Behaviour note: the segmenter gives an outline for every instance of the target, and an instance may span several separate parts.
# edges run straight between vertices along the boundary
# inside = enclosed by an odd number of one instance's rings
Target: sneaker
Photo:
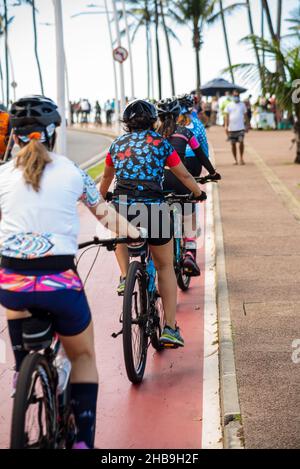
[[[192,277],[196,277],[201,275],[200,269],[196,262],[195,258],[194,257],[191,253],[187,253],[185,256],[183,263],[183,270],[185,275]]]
[[[90,449],[86,444],[85,442],[77,442],[73,444],[72,449],[79,450],[86,450]]]
[[[184,339],[181,337],[179,327],[178,329],[177,325],[175,330],[169,327],[170,326],[165,326],[163,330],[162,334],[160,338],[160,343],[165,347],[169,347],[173,348],[182,347],[184,346]]]
[[[117,293],[119,296],[123,296],[124,295],[125,287],[126,278],[122,277],[120,277],[120,282],[117,288]]]
[[[19,374],[19,372],[15,372],[13,376],[12,385],[11,398],[14,398],[16,393],[17,382]]]

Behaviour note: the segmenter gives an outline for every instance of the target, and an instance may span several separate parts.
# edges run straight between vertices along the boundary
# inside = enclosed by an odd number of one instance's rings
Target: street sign
[[[127,49],[122,46],[119,46],[113,50],[113,54],[114,60],[115,60],[120,63],[123,63],[128,57],[128,53]]]
[[[17,88],[18,85],[14,80],[11,84],[12,88],[15,88],[13,89]]]

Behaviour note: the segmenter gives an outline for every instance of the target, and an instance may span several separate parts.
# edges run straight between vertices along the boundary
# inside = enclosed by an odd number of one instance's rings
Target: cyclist
[[[181,112],[181,107],[178,100],[174,98],[160,101],[157,105],[158,114],[160,122],[157,128],[157,132],[167,139],[179,155],[183,164],[187,167],[186,149],[188,144],[189,145],[199,166],[203,165],[208,172],[217,180],[221,177],[216,172],[214,168],[205,154],[204,154],[198,141],[191,130],[186,127],[181,126],[177,123],[177,119]],[[164,190],[181,194],[188,194],[187,187],[179,181],[169,168],[165,170]],[[184,265],[185,273],[190,276],[200,276],[200,269],[196,262],[196,253],[188,249],[185,254]],[[191,239],[194,243],[194,232],[188,232],[188,226],[192,226],[191,214],[195,209],[195,204],[189,204],[189,210],[190,214],[185,214],[184,218],[185,232],[185,244],[190,248]]]
[[[11,129],[11,125],[9,115],[10,114],[3,109],[0,109],[0,162],[3,161],[5,154],[6,154],[8,145],[10,145],[9,150],[10,153],[11,151],[13,146],[10,142],[9,144],[10,139]]]
[[[178,98],[181,108],[181,112],[178,120],[178,124],[187,128],[192,131],[200,145],[201,151],[209,159],[209,149],[205,127],[198,117],[197,111],[194,108],[194,101],[191,95],[186,94]],[[202,164],[199,158],[197,158],[192,148],[188,145],[187,145],[185,154],[186,166],[190,173],[195,177],[200,176],[202,169]],[[197,248],[196,250],[196,237],[191,235],[186,241],[186,250],[190,253],[191,263],[194,259],[196,263]],[[196,224],[196,212],[194,212],[194,224]]]
[[[177,288],[173,262],[173,236],[172,232],[164,233],[166,225],[170,229],[170,214],[168,210],[162,210],[160,220],[160,214],[152,216],[156,223],[151,223],[151,214],[157,214],[157,206],[166,206],[163,202],[162,184],[164,176],[164,168],[166,164],[177,177],[194,195],[195,199],[203,200],[207,197],[201,191],[198,185],[182,163],[179,156],[170,143],[153,129],[157,120],[157,111],[154,105],[144,100],[135,100],[126,107],[123,117],[126,133],[114,141],[107,156],[105,169],[100,188],[101,193],[104,199],[115,175],[116,181],[114,196],[114,201],[117,211],[123,210],[126,203],[130,206],[127,212],[128,219],[132,220],[130,212],[135,210],[145,215],[139,224],[148,230],[148,241],[158,274],[159,290],[163,303],[166,320],[166,324],[161,337],[161,344],[184,346],[184,341],[175,322]],[[121,272],[121,280],[118,290],[119,295],[124,292],[125,280],[128,268],[128,251],[126,247],[121,245],[117,247],[116,254]],[[160,236],[152,235],[155,230]],[[123,201],[126,195],[128,200]]]
[[[53,153],[56,137],[56,128],[62,123],[55,102],[42,96],[30,96],[21,99],[13,104],[10,113],[15,141],[21,148],[15,159],[0,168],[0,207],[2,216],[0,228],[0,254],[2,254],[0,272],[0,303],[7,309],[8,329],[15,357],[17,374],[26,353],[22,346],[22,326],[25,318],[30,317],[30,311],[44,311],[52,313],[54,327],[72,364],[71,381],[71,399],[78,431],[77,441],[74,445],[75,449],[93,448],[96,416],[96,405],[98,389],[98,375],[96,366],[93,337],[93,328],[90,310],[81,281],[76,271],[74,260],[77,247],[77,237],[79,229],[77,203],[80,199],[98,219],[103,217],[96,212],[104,204],[94,183],[89,176],[65,157]],[[130,226],[130,236],[137,238],[137,230]]]

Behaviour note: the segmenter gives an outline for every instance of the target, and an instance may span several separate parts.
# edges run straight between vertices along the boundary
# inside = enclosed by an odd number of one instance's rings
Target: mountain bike
[[[133,252],[129,252],[130,257],[140,257],[140,261],[135,260],[130,263],[126,279],[123,302],[122,319],[123,346],[125,365],[128,378],[132,383],[137,384],[143,380],[146,365],[148,349],[151,343],[155,350],[159,352],[166,348],[177,348],[177,346],[160,344],[160,337],[165,324],[164,312],[162,303],[157,286],[157,274],[150,251],[146,242],[141,249]],[[180,203],[192,201],[190,195],[182,195],[170,194],[164,198],[169,203]],[[175,259],[175,269],[180,269],[180,276],[182,271],[181,256],[182,250],[179,237],[175,242],[174,254],[179,257]]]
[[[24,320],[23,333],[23,346],[29,353],[24,360],[19,373],[13,407],[10,444],[10,449],[72,449],[76,436],[76,427],[70,401],[70,379],[71,365],[64,353],[58,337],[53,329],[51,313],[41,310],[31,310],[32,317]],[[117,243],[129,243],[129,239],[120,238],[101,240],[95,237],[92,241],[80,244],[78,249],[83,249],[92,245],[104,246],[109,250],[113,250]]]

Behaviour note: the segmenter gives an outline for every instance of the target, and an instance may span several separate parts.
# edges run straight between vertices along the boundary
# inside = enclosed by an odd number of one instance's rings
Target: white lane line
[[[219,449],[223,447],[222,442],[221,416],[220,407],[219,380],[219,359],[218,336],[218,325],[216,299],[216,274],[215,251],[214,222],[214,214],[212,185],[210,183],[206,189],[208,196],[205,209],[205,215],[206,219],[205,228],[205,291],[204,314],[204,357],[203,380],[203,399],[202,444],[203,449]]]

